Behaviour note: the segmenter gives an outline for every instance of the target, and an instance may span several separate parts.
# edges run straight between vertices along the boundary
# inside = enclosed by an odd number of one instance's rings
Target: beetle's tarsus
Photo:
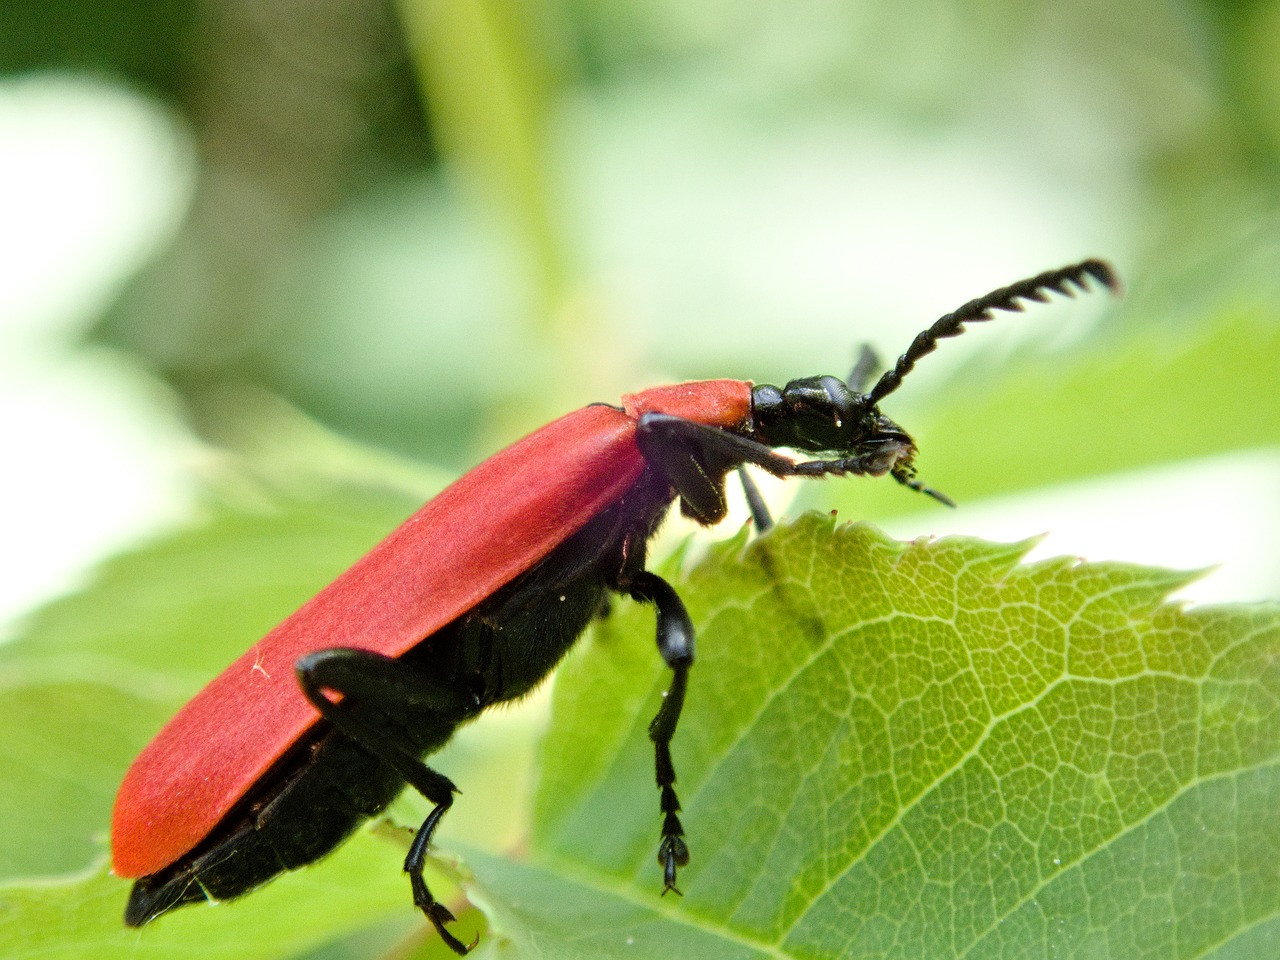
[[[435,899],[426,884],[420,867],[409,871],[414,905],[420,909],[449,948],[459,955],[466,955],[479,943],[478,934],[470,944],[464,944],[446,929],[445,924],[456,922],[456,917],[449,908]]]
[[[427,915],[437,933],[445,944],[458,955],[463,956],[467,955],[479,942],[478,934],[470,944],[464,944],[444,927],[444,922],[454,922],[452,914],[440,904],[436,904],[447,916],[447,920],[440,919],[435,912],[429,912]]]

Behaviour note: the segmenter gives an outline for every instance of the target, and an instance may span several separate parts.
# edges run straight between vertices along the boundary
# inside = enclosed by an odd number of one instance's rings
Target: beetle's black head
[[[1109,263],[1092,259],[1031,277],[972,300],[940,319],[916,336],[904,354],[868,391],[866,386],[877,363],[866,347],[847,382],[828,375],[790,381],[783,389],[764,384],[752,388],[755,438],[772,446],[784,446],[829,457],[796,466],[799,474],[851,473],[878,476],[888,474],[901,483],[950,505],[951,500],[913,480],[916,445],[903,429],[879,412],[878,403],[895,391],[919,359],[934,351],[939,340],[962,334],[966,323],[990,320],[996,311],[1021,312],[1024,300],[1045,301],[1050,291],[1073,296],[1076,290],[1088,290],[1090,281],[1115,291],[1119,284]]]
[[[753,387],[753,406],[755,437],[774,447],[787,447],[824,456],[820,473],[850,473],[873,476],[891,475],[899,482],[949,503],[945,497],[922,486],[913,479],[916,444],[903,428],[881,413],[869,395],[860,393],[849,384],[833,376],[819,376],[793,380],[781,388],[769,384]]]

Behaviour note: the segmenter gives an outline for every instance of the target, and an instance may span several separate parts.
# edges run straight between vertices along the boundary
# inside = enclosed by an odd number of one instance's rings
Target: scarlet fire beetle
[[[726,515],[725,477],[738,469],[758,529],[769,526],[769,515],[743,468],[747,463],[777,476],[888,475],[905,486],[949,502],[914,479],[915,444],[906,432],[877,409],[920,359],[969,323],[1088,285],[1089,279],[1114,290],[1116,278],[1106,262],[1087,260],[993,291],[942,317],[918,335],[894,366],[866,391],[875,361],[867,350],[847,381],[829,375],[792,380],[783,388],[722,379],[659,387],[624,397],[621,406],[592,404],[539,429],[462,476],[212,681],[171,720],[133,763],[118,793],[112,824],[113,872],[135,880],[124,918],[137,927],[185,903],[235,898],[286,871],[313,862],[338,846],[362,821],[382,811],[408,783],[433,805],[404,859],[415,904],[459,955],[470,949],[445,929],[454,916],[428,890],[422,871],[433,832],[453,801],[455,784],[422,761],[483,709],[525,695],[549,673],[602,608],[610,590],[656,607],[658,649],[674,678],[648,731],[655,748],[662,827],[657,856],[669,891],[688,858],[670,750],[694,656],[693,628],[677,591],[646,568],[646,546],[673,500],[698,523],[713,525]],[[774,451],[781,446],[820,457],[798,462]]]

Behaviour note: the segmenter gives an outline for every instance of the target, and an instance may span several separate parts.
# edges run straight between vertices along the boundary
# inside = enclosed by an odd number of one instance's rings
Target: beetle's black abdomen
[[[234,899],[286,871],[314,862],[335,849],[366,819],[385,809],[405,784],[389,766],[348,739],[329,733],[317,744],[289,760],[292,771],[281,770],[273,796],[250,801],[241,816],[178,864],[135,882],[126,908],[125,923],[137,927],[186,902]]]

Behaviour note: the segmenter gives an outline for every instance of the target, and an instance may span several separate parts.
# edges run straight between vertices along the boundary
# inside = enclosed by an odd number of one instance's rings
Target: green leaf
[[[685,897],[659,897],[658,807],[647,727],[670,676],[654,650],[652,611],[624,601],[570,657],[556,683],[554,725],[544,745],[527,861],[462,848],[476,880],[463,885],[490,921],[477,956],[634,957],[1084,956],[1235,957],[1273,954],[1280,931],[1280,767],[1280,613],[1274,606],[1186,609],[1165,600],[1189,575],[1116,564],[1018,563],[1027,545],[1002,546],[961,539],[899,544],[867,526],[844,527],[813,514],[748,544],[743,537],[715,546],[683,576],[668,568],[699,629],[699,656],[674,751],[693,860],[679,878]],[[417,955],[441,956],[442,944],[413,913],[400,869],[404,837],[369,829],[320,864],[285,876],[234,904],[184,909],[139,932],[122,929],[119,918],[128,883],[102,873],[72,874],[103,849],[111,798],[127,761],[190,691],[392,525],[411,504],[354,491],[267,510],[216,510],[210,524],[109,564],[94,587],[35,618],[28,636],[0,652],[7,772],[0,811],[15,828],[2,833],[6,883],[0,887],[0,956],[285,957],[339,941],[384,944],[407,933]],[[505,832],[494,811],[522,808],[517,762],[496,737],[480,751],[497,756],[496,771],[476,762],[469,729],[434,762],[464,789],[437,839],[446,853],[459,849],[458,838]],[[400,803],[396,817],[415,826],[422,809]],[[469,939],[481,921],[463,914],[456,930]],[[484,812],[480,830],[463,828],[471,808]]]
[[[1166,599],[1189,575],[1119,564],[1017,563],[1029,544],[1002,546],[963,539],[898,544],[868,526],[837,527],[815,514],[744,547],[742,539],[717,546],[679,588],[699,628],[699,656],[674,750],[692,861],[680,876],[683,900],[659,900],[658,807],[646,728],[669,676],[655,664],[648,611],[621,610],[557,678],[554,727],[544,743],[534,842],[537,859],[592,902],[628,904],[621,918],[609,909],[607,930],[628,956],[660,955],[646,934],[659,916],[666,940],[674,927],[717,940],[724,955],[822,957],[1227,956],[1248,938],[1275,937],[1280,892],[1280,614],[1274,607],[1186,609]],[[544,929],[555,929],[570,893],[538,900]],[[594,923],[584,916],[577,935],[595,937]]]

